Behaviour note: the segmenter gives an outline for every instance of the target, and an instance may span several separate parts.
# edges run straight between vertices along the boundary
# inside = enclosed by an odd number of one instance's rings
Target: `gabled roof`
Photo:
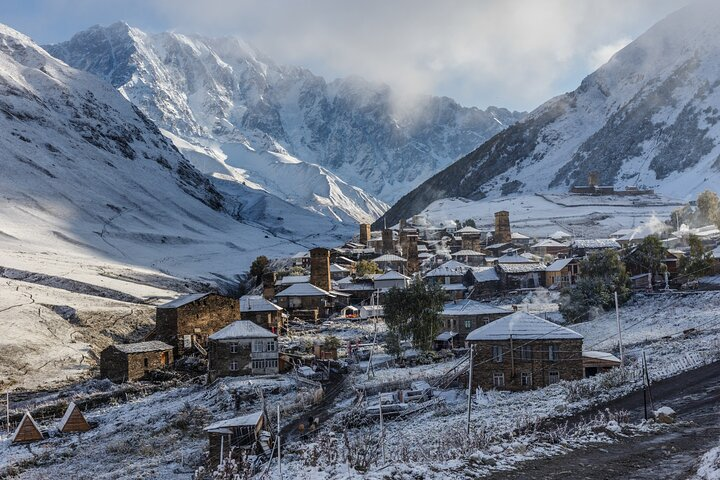
[[[573,236],[561,230],[558,230],[549,236],[548,238],[555,240],[561,240],[566,238],[570,238]]]
[[[619,364],[621,363],[621,360],[612,354],[607,352],[595,351],[582,351],[582,357],[595,359],[613,362]]]
[[[211,294],[208,292],[206,293],[202,293],[190,294],[183,296],[164,304],[157,307],[157,308],[162,309],[168,309],[177,308],[184,305],[191,303],[206,297]]]
[[[469,299],[455,301],[446,303],[442,312],[442,315],[453,315],[457,316],[466,315],[470,316],[481,315],[509,314],[513,313],[510,310]]]
[[[373,262],[378,263],[401,262],[407,262],[407,260],[397,255],[391,254],[384,254],[372,260]]]
[[[455,231],[455,233],[462,234],[478,234],[482,232],[479,229],[472,227],[468,225],[460,229]]]
[[[484,248],[489,249],[498,249],[507,246],[511,245],[511,243],[505,242],[503,243],[498,243],[492,244]]]
[[[256,324],[251,321],[243,320],[239,320],[230,324],[218,331],[210,335],[208,338],[212,340],[220,340],[240,338],[276,338],[277,335]]]
[[[240,312],[264,312],[281,311],[282,308],[259,295],[246,295],[240,298]]]
[[[546,267],[542,264],[533,262],[531,263],[502,263],[497,266],[502,272],[511,274],[522,273],[542,272],[546,270]]]
[[[255,427],[263,416],[263,411],[259,411],[250,414],[216,422],[204,428],[204,431],[209,432],[224,431],[229,428],[236,427]]]
[[[338,273],[346,272],[350,271],[346,268],[342,266],[335,263],[334,263],[330,265],[330,272],[333,273]]]
[[[374,278],[375,281],[382,280],[409,280],[410,278],[394,270],[390,270]]]
[[[31,426],[35,429],[40,439],[44,438],[43,437],[42,433],[39,426],[34,419],[29,411],[26,411],[21,421],[18,425],[11,439],[11,442],[15,442],[24,425],[29,422]]]
[[[531,260],[521,255],[511,254],[507,254],[500,257],[496,260],[499,263],[513,264],[514,263],[532,263]]]
[[[333,296],[330,293],[310,283],[297,283],[274,295],[277,297],[308,297]]]
[[[155,341],[150,341],[125,344],[114,344],[113,346],[118,350],[124,353],[130,354],[133,353],[140,353],[156,351],[172,350],[173,347],[161,341],[153,340]]]
[[[551,239],[545,239],[531,246],[531,248],[544,248],[551,247],[560,248],[568,246],[555,240],[550,238]]]
[[[514,239],[520,240],[525,239],[530,239],[530,237],[525,235],[518,232],[512,232],[511,234],[511,238]]]
[[[452,257],[471,256],[485,256],[485,254],[472,250],[467,249],[465,250],[461,250],[457,252],[451,254]]]
[[[80,422],[80,425],[84,425],[85,430],[90,428],[84,416],[80,410],[74,402],[70,402],[58,426],[58,430],[62,432],[67,433],[71,431],[75,431],[77,428],[72,427],[66,431],[66,426],[69,420],[74,416],[78,417],[78,421]]]
[[[425,277],[440,277],[453,276],[464,275],[466,271],[471,268],[469,266],[460,262],[453,260],[451,260],[446,262],[425,274]]]
[[[560,271],[576,259],[574,258],[566,258],[564,259],[558,259],[554,261],[554,262],[547,266],[545,270],[549,272],[556,272]]]
[[[480,283],[498,281],[500,280],[494,267],[487,266],[489,267],[472,267],[472,274],[476,283]]]
[[[458,333],[450,331],[446,331],[448,332],[443,332],[436,336],[435,340],[438,341],[448,341],[454,337],[458,335]]]
[[[571,245],[576,248],[593,249],[609,248],[616,249],[620,249],[621,247],[619,243],[613,239],[575,239]]]
[[[509,340],[512,336],[512,340],[582,340],[583,336],[572,330],[526,312],[517,312],[494,321],[469,333],[467,337],[467,341]]]
[[[310,281],[310,275],[287,275],[276,281],[275,285],[290,285],[300,283],[306,283]]]
[[[442,285],[441,283],[441,288],[446,291],[463,291],[467,289],[467,288],[464,284],[460,283],[456,283],[448,284],[443,283]]]

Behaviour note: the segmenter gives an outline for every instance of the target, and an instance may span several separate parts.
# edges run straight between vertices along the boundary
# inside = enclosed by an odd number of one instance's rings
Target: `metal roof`
[[[523,273],[542,272],[546,270],[545,265],[538,263],[533,262],[531,263],[501,263],[497,266],[502,272],[511,274],[518,273]]]
[[[307,283],[310,279],[310,275],[287,275],[276,281],[275,285],[290,285],[300,283]]]
[[[332,294],[310,283],[297,283],[274,295],[277,297],[307,297],[328,296],[332,296]]]
[[[446,262],[425,274],[425,277],[440,277],[453,276],[464,275],[466,271],[471,268],[469,266],[460,262],[453,260],[451,260]]]
[[[474,279],[476,283],[480,283],[497,281],[500,280],[494,267],[472,267],[472,272]]]
[[[378,257],[372,260],[373,262],[378,263],[403,262],[406,262],[407,260],[399,256],[392,254],[386,254]]]
[[[239,338],[276,338],[277,335],[256,324],[251,321],[244,320],[240,320],[234,322],[209,336],[208,338],[212,340],[219,340]]]
[[[156,308],[164,309],[168,309],[177,308],[184,305],[194,302],[207,296],[212,293],[208,292],[206,293],[200,293],[190,294],[180,297],[169,302],[165,304],[159,306]]]
[[[204,431],[209,432],[213,432],[217,430],[224,430],[230,427],[255,427],[263,416],[262,410],[257,412],[242,416],[216,422],[204,428]]]
[[[607,248],[620,249],[621,247],[619,243],[613,239],[577,239],[572,242],[572,246],[576,248],[593,249]]]
[[[375,281],[382,280],[409,280],[410,278],[394,270],[390,270],[374,278]]]
[[[466,249],[468,250],[461,250],[457,252],[451,254],[452,257],[467,256],[485,256],[485,254],[472,250]]]
[[[140,353],[156,351],[164,351],[173,349],[173,347],[161,341],[153,340],[155,341],[149,341],[136,343],[122,344],[115,344],[112,346],[124,353]]]
[[[582,340],[584,336],[572,330],[526,312],[517,312],[494,321],[469,333],[467,337],[467,341],[509,340],[510,338],[518,340]]]
[[[548,265],[545,270],[551,272],[555,272],[560,271],[573,261],[576,259],[574,258],[567,258],[563,259],[559,259],[555,260],[552,264]]]
[[[277,311],[281,311],[282,308],[259,295],[247,295],[240,298],[240,312],[258,312]]]
[[[510,310],[469,299],[455,301],[446,303],[442,312],[442,315],[448,315],[460,316],[465,315],[469,316],[480,315],[509,314],[513,313]]]

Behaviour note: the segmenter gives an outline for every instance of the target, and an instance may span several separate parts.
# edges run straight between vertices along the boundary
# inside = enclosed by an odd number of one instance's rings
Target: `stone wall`
[[[331,291],[330,258],[330,250],[323,248],[315,248],[310,250],[311,260],[311,268],[310,283],[326,291]]]
[[[454,347],[464,347],[465,339],[470,332],[495,320],[502,317],[507,316],[510,312],[498,314],[468,315],[441,315],[443,322],[443,331],[452,331],[459,334],[453,340]],[[466,326],[466,321],[470,321],[470,326]]]
[[[510,341],[491,341],[471,342],[473,346],[473,388],[480,387],[484,390],[494,389],[514,391],[545,387],[551,383],[550,378],[551,373],[557,372],[560,380],[575,380],[583,378],[582,347],[582,340],[538,340],[529,342],[525,340],[516,340],[512,342],[514,350],[511,356]],[[496,362],[493,358],[493,346],[498,346],[502,348],[502,362]],[[495,373],[503,373],[504,386],[494,386],[493,379]],[[549,360],[549,348],[552,344],[557,350],[557,360]],[[532,375],[532,385],[526,385],[522,384],[523,373]],[[530,348],[529,359],[523,359],[522,349],[523,345]]]
[[[500,211],[495,213],[495,226],[494,230],[493,243],[504,243],[511,242],[512,238],[509,217],[509,212],[505,211]]]
[[[219,377],[253,375],[278,374],[278,348],[276,339],[229,339],[220,341],[210,341],[208,349],[209,367],[211,379]],[[264,352],[252,352],[252,344],[254,340],[274,343],[274,350],[269,349]],[[266,365],[261,368],[253,368],[253,359],[266,361],[274,359],[274,365]],[[232,362],[237,362],[237,370],[231,369]],[[235,344],[235,353],[231,346]]]
[[[361,244],[367,245],[370,240],[371,236],[371,225],[369,224],[360,224],[360,233],[359,240]]]
[[[108,378],[114,382],[134,381],[142,379],[149,371],[162,369],[173,363],[173,354],[172,350],[162,351],[156,351],[133,353],[126,353],[119,350],[115,346],[110,346],[101,352],[100,361],[100,374],[101,378]]]

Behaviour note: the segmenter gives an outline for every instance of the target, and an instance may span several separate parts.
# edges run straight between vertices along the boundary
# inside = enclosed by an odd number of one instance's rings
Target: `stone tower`
[[[494,243],[507,243],[511,242],[511,231],[508,211],[500,211],[495,213],[495,223],[494,234],[493,239]]]
[[[590,187],[594,187],[598,186],[599,182],[598,178],[599,176],[598,172],[596,171],[591,171],[588,176],[588,186]]]
[[[419,238],[417,234],[408,234],[406,238],[406,243],[403,251],[407,260],[407,274],[413,274],[419,272],[419,265],[418,240]]]
[[[392,229],[384,229],[382,232],[382,253],[384,254],[393,253],[395,249],[394,248],[394,237]]]
[[[317,287],[327,291],[331,291],[330,259],[330,250],[323,248],[314,248],[310,250],[311,262],[311,268],[310,283]]]
[[[359,240],[361,244],[367,245],[369,242],[371,238],[371,225],[369,224],[360,224],[360,236]]]

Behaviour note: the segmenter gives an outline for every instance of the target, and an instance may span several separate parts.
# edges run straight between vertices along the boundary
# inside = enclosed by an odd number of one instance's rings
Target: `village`
[[[227,395],[219,411],[194,415],[192,399],[170,408],[195,418],[188,422],[196,446],[206,453],[199,458],[185,460],[199,478],[214,471],[242,471],[251,476],[280,466],[282,456],[297,452],[296,442],[310,442],[341,424],[364,432],[368,425],[397,424],[443,409],[467,410],[468,436],[471,428],[471,410],[487,403],[493,392],[534,395],[556,386],[610,377],[617,396],[650,384],[647,366],[634,350],[633,332],[622,332],[634,325],[621,325],[618,297],[645,296],[646,311],[664,295],[683,302],[689,294],[712,293],[720,284],[720,230],[714,226],[622,229],[605,238],[577,238],[562,229],[542,238],[512,230],[509,211],[495,212],[492,229],[476,228],[475,220],[434,225],[420,214],[391,228],[372,232],[370,224],[360,224],[357,236],[340,247],[310,249],[286,259],[264,260],[250,291],[238,298],[210,291],[188,294],[156,307],[154,329],[139,343],[114,343],[99,353],[97,377],[113,383],[99,387],[129,399],[127,386],[141,386],[140,403],[168,391],[186,388],[190,378],[192,397],[221,388]],[[73,435],[89,435],[106,427],[94,410],[108,407],[84,392],[73,399],[73,389],[48,404],[18,401],[17,408],[9,391],[4,429],[12,433],[2,442],[6,473],[21,471],[28,462],[28,445],[70,442]],[[592,267],[605,257],[621,259],[622,286],[613,286],[614,299],[601,329],[591,327],[603,310],[564,307]],[[397,339],[397,316],[410,315],[396,306],[410,290],[440,302],[421,343],[418,330]],[[657,378],[678,372],[673,355],[655,364]],[[714,352],[680,361],[687,370],[712,361]],[[353,459],[359,474],[370,469],[375,457]],[[694,327],[682,328],[674,335],[683,342],[699,333]],[[650,413],[671,424],[671,408]],[[673,337],[660,328],[655,339],[667,342]],[[655,247],[656,258],[650,258],[648,246]]]

